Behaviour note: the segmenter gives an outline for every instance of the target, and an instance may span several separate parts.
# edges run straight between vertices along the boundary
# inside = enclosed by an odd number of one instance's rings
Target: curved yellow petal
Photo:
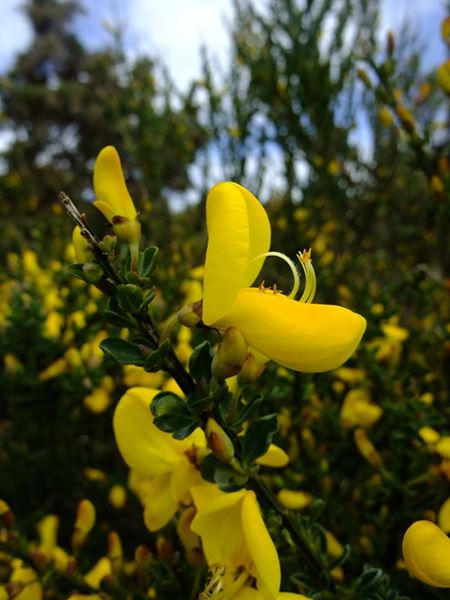
[[[185,456],[183,456],[172,471],[172,475],[170,485],[172,497],[175,502],[188,504],[191,498],[189,489],[191,486],[201,484],[202,480],[200,473],[194,464]]]
[[[279,591],[281,580],[281,575],[278,555],[274,544],[268,532],[260,512],[255,495],[253,491],[247,491],[243,500],[242,511],[242,525],[246,542],[252,559],[257,581],[257,586],[265,596],[263,590],[266,589],[271,596],[275,597]]]
[[[127,189],[119,156],[116,150],[113,146],[107,146],[101,150],[96,160],[93,177],[94,181],[94,190],[96,198],[94,204],[104,215],[111,222],[113,216],[120,216],[132,220],[136,218],[137,214],[132,200]]]
[[[210,486],[193,486],[190,490],[198,512],[192,521],[191,528],[193,532],[200,536],[205,556],[209,565],[218,564],[233,569],[243,566],[248,567],[252,561],[245,543],[241,517],[242,501],[246,493],[245,490],[229,493],[219,492],[214,492]]]
[[[206,217],[209,241],[206,254],[204,280],[203,321],[209,326],[227,312],[232,305],[240,289],[252,283],[262,266],[264,258],[253,261],[255,257],[267,251],[270,245],[270,225],[264,208],[252,194],[237,184],[230,182],[224,182],[213,187],[208,194],[206,205]]]
[[[268,291],[263,292],[256,288],[245,288],[240,291],[230,311],[213,325],[221,330],[230,326],[234,326],[242,333],[248,344],[283,366],[304,372],[322,372],[336,368],[345,362],[355,350],[365,330],[366,322],[362,316],[340,306],[299,303],[281,294]]]
[[[289,457],[286,452],[279,447],[271,443],[266,453],[256,460],[256,463],[265,466],[275,468],[281,468],[285,466],[289,463]]]
[[[174,515],[178,508],[178,503],[173,498],[170,485],[171,473],[166,473],[153,479],[148,485],[148,495],[144,510],[144,521],[147,528],[152,532],[159,530],[167,524]]]
[[[408,570],[410,574],[425,583],[432,586],[442,588],[450,588],[450,540],[438,526],[429,521],[422,520],[414,523],[409,527],[404,536],[402,546],[403,556]]]
[[[170,470],[172,463],[180,459],[188,445],[185,441],[176,441],[168,434],[160,430],[154,425],[150,407],[151,402],[159,391],[151,388],[135,387],[128,390],[122,397],[116,407],[113,419],[113,427],[116,440],[120,453],[127,464],[134,470],[142,475],[155,476]]]

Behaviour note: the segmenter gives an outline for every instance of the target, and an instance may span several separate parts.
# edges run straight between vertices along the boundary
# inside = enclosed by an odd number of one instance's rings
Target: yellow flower
[[[262,205],[249,191],[235,183],[225,182],[214,186],[207,197],[206,214],[209,239],[205,264],[202,320],[206,325],[223,331],[234,326],[242,335],[248,345],[282,365],[302,372],[319,372],[337,368],[349,358],[356,348],[365,330],[366,322],[363,317],[343,307],[329,305],[311,304],[315,291],[315,277],[308,251],[298,255],[305,275],[305,290],[299,302],[293,299],[298,290],[298,274],[294,264],[278,253],[269,252],[271,233],[268,217]],[[295,279],[294,288],[289,297],[274,289],[249,287],[259,274],[266,256],[277,256],[285,258],[290,263]]]
[[[430,521],[422,520],[414,523],[409,527],[404,536],[402,545],[403,557],[410,575],[431,586],[441,588],[450,588],[450,540],[440,528]]]
[[[94,171],[94,188],[96,199],[93,204],[102,212],[105,217],[113,226],[114,232],[120,240],[131,245],[139,243],[140,235],[140,225],[137,219],[137,213],[127,188],[124,177],[119,156],[114,146],[107,146],[101,150],[96,160]]]
[[[140,387],[136,387],[128,390],[120,400],[115,410],[113,424],[116,441],[124,460],[135,473],[147,479],[146,486],[144,516],[145,524],[151,532],[164,527],[175,514],[180,505],[190,504],[191,498],[189,490],[190,486],[201,483],[201,477],[195,463],[196,448],[205,446],[204,434],[198,429],[185,439],[180,441],[160,430],[154,425],[150,405],[159,390]]]
[[[229,493],[221,492],[216,485],[204,485],[191,487],[191,491],[197,511],[190,528],[200,536],[208,566],[219,565],[221,570],[217,575],[217,592],[227,588],[226,598],[232,598],[245,584],[256,580],[256,586],[264,600],[275,599],[279,591],[281,578],[279,558],[274,544],[265,526],[254,492],[245,490]]]

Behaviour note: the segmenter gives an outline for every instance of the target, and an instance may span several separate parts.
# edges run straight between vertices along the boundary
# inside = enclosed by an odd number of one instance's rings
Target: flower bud
[[[445,17],[447,18],[444,18],[441,24],[441,35],[444,42],[448,45],[450,45],[450,17]]]
[[[202,323],[202,300],[186,305],[180,310],[178,314],[178,318],[179,322],[187,327],[192,328]]]
[[[240,373],[240,377],[246,382],[252,382],[259,378],[264,371],[270,359],[253,349],[251,349],[243,365]]]
[[[370,89],[372,88],[372,83],[366,71],[361,68],[360,68],[358,69],[357,70],[357,75],[367,88]]]
[[[387,35],[387,52],[390,57],[393,55],[395,48],[395,40],[394,35],[392,31],[389,31]]]
[[[229,437],[220,425],[212,418],[208,418],[205,431],[209,447],[215,456],[223,463],[229,463],[234,456],[234,447],[232,442]]]
[[[79,502],[77,509],[77,512],[73,535],[72,536],[72,546],[76,549],[81,547],[95,523],[96,517],[96,513],[94,505],[88,499],[84,499]]]
[[[119,535],[115,532],[110,532],[108,536],[108,550],[107,554],[110,561],[113,574],[117,574],[121,571],[123,564],[123,559],[122,544]]]
[[[405,108],[403,105],[399,104],[395,109],[404,129],[411,133],[415,130],[415,121],[412,112]]]
[[[219,379],[224,379],[236,375],[240,372],[248,354],[248,350],[246,342],[241,333],[234,327],[229,327],[224,334],[223,339],[214,356],[211,367],[213,376]]]
[[[385,106],[383,106],[379,108],[378,114],[380,121],[383,126],[383,127],[388,128],[392,126],[394,121],[393,118],[391,111]]]

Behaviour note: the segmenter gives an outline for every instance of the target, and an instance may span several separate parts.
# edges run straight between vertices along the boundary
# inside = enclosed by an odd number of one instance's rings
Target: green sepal
[[[214,480],[222,491],[227,492],[231,492],[240,490],[245,485],[248,480],[248,475],[237,473],[230,465],[219,462],[215,468],[214,473]]]
[[[106,338],[100,342],[100,346],[104,353],[112,358],[121,365],[133,364],[131,365],[144,366],[145,358],[140,349],[136,344],[120,338]]]
[[[171,348],[171,344],[170,340],[166,340],[159,345],[158,349],[150,353],[145,360],[144,369],[148,372],[155,372],[161,370],[164,365],[166,361],[167,356]]]
[[[194,348],[194,349],[189,360],[189,372],[194,379],[199,380],[204,378],[209,382],[211,378],[211,363],[214,354],[209,341],[205,341]]]
[[[181,398],[170,392],[162,392],[153,399],[151,406],[151,411],[154,416],[154,424],[161,430],[171,434],[176,439],[183,439],[193,432],[198,425],[198,420],[190,414],[187,410],[185,403]]]
[[[246,431],[244,437],[242,444],[242,463],[246,466],[250,465],[267,451],[275,433],[277,432],[278,427],[278,423],[276,414],[271,414],[259,418],[251,422]]]
[[[136,285],[132,284],[122,284],[117,287],[117,298],[125,311],[133,313],[137,311],[141,305],[144,299],[143,292],[141,288]]]
[[[215,483],[215,470],[218,465],[222,463],[213,455],[215,454],[210,453],[203,459],[200,465],[200,472],[203,479],[208,482]]]
[[[147,277],[151,276],[155,269],[157,260],[158,251],[157,247],[152,246],[147,248],[142,252],[140,253],[138,267],[138,272],[141,277]]]

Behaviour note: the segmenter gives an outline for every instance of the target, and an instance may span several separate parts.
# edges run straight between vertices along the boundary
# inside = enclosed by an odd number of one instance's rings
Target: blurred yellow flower
[[[441,588],[450,588],[450,540],[438,526],[430,521],[422,520],[414,523],[410,526],[404,535],[402,545],[403,557],[410,575],[431,586]]]
[[[202,319],[205,324],[223,331],[234,326],[243,336],[247,344],[281,365],[303,372],[319,372],[337,368],[349,358],[356,348],[365,330],[366,322],[363,317],[343,307],[328,305],[311,304],[315,291],[315,277],[308,252],[298,255],[305,277],[305,290],[299,302],[293,299],[298,289],[298,277],[295,265],[289,261],[295,277],[294,288],[289,297],[275,289],[249,288],[257,277],[267,255],[284,256],[277,253],[269,253],[271,234],[270,224],[263,206],[249,191],[235,183],[225,182],[214,186],[207,196],[206,216],[209,240],[206,254]]]

